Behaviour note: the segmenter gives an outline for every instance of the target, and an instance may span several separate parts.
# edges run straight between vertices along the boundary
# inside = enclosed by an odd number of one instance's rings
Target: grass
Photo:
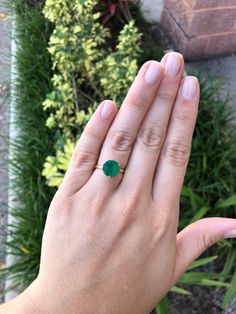
[[[16,38],[18,49],[16,57],[18,76],[15,83],[16,89],[16,105],[15,109],[16,115],[15,127],[20,130],[20,134],[14,142],[10,142],[14,153],[10,162],[15,176],[14,182],[11,182],[11,189],[14,193],[17,203],[11,210],[11,214],[17,219],[17,223],[10,227],[11,241],[7,243],[8,251],[16,257],[16,263],[4,271],[3,276],[9,276],[14,279],[15,284],[23,288],[29,284],[35,277],[38,271],[39,265],[41,239],[48,207],[54,191],[48,188],[44,179],[41,175],[41,170],[46,156],[51,153],[51,149],[53,142],[53,134],[45,125],[46,116],[42,109],[42,102],[47,94],[51,89],[51,67],[50,58],[46,49],[49,36],[53,27],[43,18],[41,11],[41,5],[39,1],[33,5],[29,2],[18,0],[11,3],[16,13],[17,31],[17,38]]]
[[[182,211],[180,222],[180,228],[186,226],[190,221],[194,221],[202,216],[214,216],[235,217],[236,209],[236,203],[235,198],[232,198],[236,190],[236,169],[234,166],[236,155],[236,132],[233,120],[235,117],[235,111],[229,104],[231,99],[227,96],[223,98],[220,94],[223,83],[222,79],[209,78],[200,75],[201,87],[201,98],[198,118],[193,140],[191,156],[184,184],[181,203]],[[231,202],[221,202],[231,196]]]
[[[16,285],[24,288],[37,276],[39,264],[41,241],[47,210],[55,190],[48,187],[41,175],[41,171],[46,157],[52,153],[51,149],[54,143],[54,133],[44,126],[47,115],[42,109],[42,104],[46,94],[52,90],[51,81],[52,72],[50,58],[46,49],[52,26],[42,17],[41,10],[43,1],[34,1],[16,0],[14,4],[18,26],[17,39],[18,45],[17,60],[18,78],[16,84],[16,128],[20,129],[20,135],[15,142],[11,144],[14,149],[14,155],[10,163],[16,176],[11,188],[15,194],[19,206],[15,206],[11,210],[12,215],[17,218],[17,224],[11,226],[10,233],[12,240],[6,244],[13,255],[18,259],[15,264],[6,269],[2,274],[14,278]],[[236,133],[232,123],[233,113],[229,106],[229,97],[222,99],[219,95],[223,84],[220,80],[201,77],[201,86],[202,90],[199,115],[193,141],[192,153],[181,197],[181,205],[180,230],[191,222],[206,216],[214,216],[235,217],[236,168],[233,167],[236,157]],[[205,275],[205,282],[202,274],[188,275],[183,278],[183,283],[205,283],[212,284],[212,278],[220,280],[232,272],[235,256],[235,246],[231,240],[225,240],[213,247],[212,253],[226,263],[221,274]],[[153,57],[157,50],[150,51],[149,47],[152,39],[150,38],[145,48],[148,52],[143,54],[143,61]],[[235,283],[228,290],[225,297],[224,306],[228,304],[235,289]],[[159,306],[162,312],[168,311],[168,301],[164,300]],[[179,292],[188,293],[180,287]]]

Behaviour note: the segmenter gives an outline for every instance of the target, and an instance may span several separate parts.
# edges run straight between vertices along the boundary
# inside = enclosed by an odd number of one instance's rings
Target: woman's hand
[[[161,62],[151,61],[144,64],[130,89],[119,112],[113,102],[107,100],[100,105],[86,127],[78,143],[63,182],[53,199],[49,210],[43,238],[40,271],[38,277],[26,291],[29,307],[33,306],[33,313],[89,313],[147,314],[171,288],[193,260],[197,258],[206,248],[236,229],[236,221],[232,219],[214,218],[203,219],[189,226],[177,235],[180,193],[190,153],[192,136],[197,115],[199,99],[199,86],[197,78],[193,77],[182,78],[184,70],[184,59],[178,52],[165,55]],[[95,168],[96,164],[102,165],[108,160],[117,160],[125,172],[109,178],[100,170]]]

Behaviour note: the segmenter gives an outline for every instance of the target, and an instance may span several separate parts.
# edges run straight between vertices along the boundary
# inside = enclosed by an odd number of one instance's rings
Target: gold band
[[[99,165],[96,165],[95,168],[101,170],[103,170],[103,166]],[[123,173],[126,171],[124,169],[120,169],[119,173]]]

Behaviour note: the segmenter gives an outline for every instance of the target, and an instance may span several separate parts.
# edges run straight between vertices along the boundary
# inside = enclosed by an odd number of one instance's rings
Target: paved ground
[[[7,190],[8,182],[7,155],[8,157],[7,150],[8,150],[7,139],[9,127],[9,93],[10,71],[10,50],[11,44],[10,37],[11,27],[10,21],[7,15],[7,10],[3,4],[3,0],[0,0],[0,66],[0,268],[5,262],[5,249],[2,243],[5,239],[7,218],[7,202],[8,194]],[[4,282],[0,282],[0,292],[4,286]],[[1,297],[0,300],[1,303]]]
[[[215,76],[219,77],[223,77],[225,78],[226,88],[223,92],[224,93],[230,93],[230,94],[233,98],[231,102],[232,106],[236,107],[236,78],[235,80],[236,74],[236,53],[235,51],[235,55],[218,58],[213,59],[196,61],[190,62],[187,63],[187,69],[191,72],[192,69],[200,70],[205,73]]]
[[[227,311],[222,311],[220,307],[224,294],[224,289],[217,289],[200,286],[193,286],[191,289],[192,295],[188,297],[175,294],[171,294],[170,302],[171,306],[171,314],[236,314],[236,295],[231,305]],[[208,59],[189,62],[186,62],[186,69],[189,75],[196,71],[200,71],[214,77],[225,77],[225,89],[222,89],[221,93],[222,97],[227,94],[231,95],[232,97],[231,105],[236,108],[236,52],[235,55],[222,57],[213,59]],[[161,44],[169,50],[174,50],[171,44],[165,34],[162,30],[160,25],[155,25],[150,28],[153,36],[157,43]],[[205,270],[215,272],[218,266],[215,265],[216,268],[209,270],[210,269]],[[220,265],[218,271],[222,271],[222,265]],[[236,123],[236,116],[235,121]]]
[[[200,314],[204,313],[211,314],[236,314],[236,295],[227,311],[222,311],[220,307],[225,291],[223,288],[217,290],[212,288],[197,286],[191,287],[192,295],[188,297],[172,294],[171,301],[171,314]],[[206,60],[193,61],[186,64],[187,72],[191,74],[192,70],[200,71],[214,77],[225,77],[225,88],[221,92],[223,98],[226,93],[232,96],[231,105],[236,108],[236,55]],[[213,267],[219,267],[219,271],[222,269],[223,265],[216,266]],[[205,270],[214,272],[218,269]]]

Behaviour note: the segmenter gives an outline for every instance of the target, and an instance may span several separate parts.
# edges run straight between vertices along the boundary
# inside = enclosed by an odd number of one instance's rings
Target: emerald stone
[[[118,162],[114,160],[109,160],[105,162],[102,169],[105,175],[109,177],[112,177],[117,176],[120,170],[120,166]]]

